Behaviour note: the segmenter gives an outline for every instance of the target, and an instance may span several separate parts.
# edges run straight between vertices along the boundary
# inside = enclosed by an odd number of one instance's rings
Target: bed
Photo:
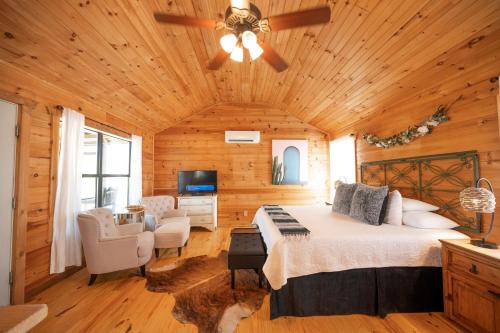
[[[330,206],[281,206],[311,232],[307,239],[284,240],[278,229],[262,208],[257,211],[253,222],[260,228],[268,254],[263,270],[271,288],[271,319],[283,316],[302,316],[344,314],[355,314],[384,315],[395,312],[443,311],[440,239],[452,239],[469,238],[464,234],[455,230],[422,229],[384,224],[380,226],[367,225],[344,215],[333,213]],[[477,155],[473,151],[443,155],[418,157],[410,159],[373,162],[362,165],[361,182],[375,185],[387,184],[392,190],[396,188],[407,196],[427,201],[441,207],[441,214],[450,215],[464,228],[474,229],[479,223],[474,216],[463,216],[454,202],[460,190],[474,183],[477,176]],[[374,178],[378,183],[372,184]]]

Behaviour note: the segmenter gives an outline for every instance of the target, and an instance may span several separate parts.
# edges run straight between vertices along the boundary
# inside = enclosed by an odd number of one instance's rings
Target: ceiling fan
[[[156,12],[154,16],[157,22],[161,23],[182,25],[228,31],[228,33],[220,38],[221,49],[209,62],[207,68],[211,70],[218,70],[228,58],[237,62],[243,62],[244,56],[244,49],[248,50],[251,59],[254,60],[262,56],[276,71],[281,72],[287,69],[288,65],[282,57],[270,46],[262,41],[258,41],[256,35],[260,32],[264,33],[330,22],[331,11],[329,6],[320,7],[273,16],[266,18],[262,18],[260,10],[248,0],[231,0],[231,5],[226,9],[224,22],[209,19],[187,16],[179,16]]]

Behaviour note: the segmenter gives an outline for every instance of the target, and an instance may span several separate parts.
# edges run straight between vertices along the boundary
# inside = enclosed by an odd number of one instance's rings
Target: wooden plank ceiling
[[[0,0],[0,67],[5,68],[12,66],[91,101],[115,115],[156,132],[168,127],[212,105],[222,103],[264,103],[287,111],[301,119],[330,133],[343,129],[433,82],[418,82],[419,69],[451,49],[471,42],[471,37],[500,20],[500,0],[404,0],[327,0],[254,0],[264,17],[326,4],[332,7],[331,24],[258,35],[274,47],[290,64],[289,70],[278,74],[261,59],[241,64],[228,61],[220,71],[205,70],[206,63],[219,49],[218,41],[224,32],[156,24],[151,13],[156,11],[197,16],[220,20],[230,0],[177,0],[173,1],[71,0],[38,1],[26,0]],[[497,29],[489,38],[498,40],[500,36]]]

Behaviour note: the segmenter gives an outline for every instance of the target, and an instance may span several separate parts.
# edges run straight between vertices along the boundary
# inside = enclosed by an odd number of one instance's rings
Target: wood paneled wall
[[[27,196],[28,210],[26,241],[25,291],[28,296],[43,288],[53,280],[60,279],[60,274],[49,275],[50,254],[52,234],[52,216],[56,185],[57,173],[57,153],[60,112],[55,106],[59,104],[72,108],[81,112],[88,118],[108,126],[127,132],[143,136],[143,190],[146,195],[151,194],[153,189],[153,149],[154,135],[116,117],[97,107],[92,103],[55,86],[34,78],[28,74],[3,64],[2,73],[0,77],[0,89],[5,95],[14,94],[32,102],[37,105],[32,109],[29,148],[29,168]]]
[[[323,203],[329,196],[329,146],[328,135],[282,111],[265,106],[228,104],[213,107],[191,117],[185,121],[156,135],[154,140],[155,146],[155,167],[154,190],[155,194],[176,194],[177,184],[177,170],[214,169],[218,171],[218,211],[219,225],[230,226],[246,224],[250,223],[257,208],[264,203],[299,204]],[[282,186],[271,185],[271,143],[272,139],[307,139],[309,143],[309,185]],[[257,130],[261,132],[261,144],[225,144],[224,135],[225,130]]]
[[[338,137],[344,134],[357,133],[357,162],[378,160],[470,150],[478,150],[480,155],[480,174],[492,180],[497,196],[500,191],[500,102],[498,77],[500,76],[500,20],[488,25],[481,29],[472,29],[473,36],[459,35],[463,39],[454,47],[442,52],[439,56],[417,66],[410,62],[403,64],[414,70],[400,72],[394,69],[390,73],[400,74],[407,73],[404,78],[390,81],[390,88],[376,92],[380,97],[379,103],[373,106],[375,111],[369,116],[352,108],[350,116],[355,121],[354,125],[348,123],[329,134],[333,137]],[[361,137],[364,132],[374,133],[383,137],[395,134],[431,115],[439,104],[447,105],[455,101],[449,112],[450,121],[435,128],[432,134],[418,139],[407,145],[387,149],[383,149],[368,145]],[[497,216],[495,228],[492,235],[493,240],[500,243],[500,217]],[[485,214],[485,221],[489,223],[491,216]],[[497,199],[497,212],[500,207],[500,200]],[[423,60],[420,56],[414,60]],[[360,91],[366,95],[366,90]]]
[[[478,150],[480,157],[480,175],[492,181],[496,193],[500,193],[500,141],[497,105],[498,83],[496,77],[483,77],[472,72],[467,72],[462,76],[448,81],[444,75],[442,80],[433,81],[440,86],[435,89],[430,88],[427,92],[409,97],[398,104],[387,107],[376,116],[365,120],[349,131],[357,134],[357,157],[358,167],[361,162],[424,155],[472,150]],[[456,100],[448,112],[450,121],[440,125],[429,135],[419,138],[407,145],[384,149],[369,145],[362,139],[363,132],[375,133],[381,136],[388,136],[403,130],[408,126],[419,122],[432,113],[439,104],[448,104]],[[496,217],[496,226],[490,239],[500,242],[500,218]],[[489,226],[491,215],[485,214],[486,227]],[[499,210],[500,200],[497,200],[497,210]],[[489,68],[494,71],[499,69]]]

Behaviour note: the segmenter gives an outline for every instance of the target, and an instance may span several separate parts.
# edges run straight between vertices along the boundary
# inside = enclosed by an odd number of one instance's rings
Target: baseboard
[[[34,299],[38,294],[52,286],[61,281],[85,267],[86,266],[71,266],[66,269],[65,272],[57,274],[51,275],[47,279],[43,280],[31,285],[27,286],[25,292],[25,302],[28,302]]]

